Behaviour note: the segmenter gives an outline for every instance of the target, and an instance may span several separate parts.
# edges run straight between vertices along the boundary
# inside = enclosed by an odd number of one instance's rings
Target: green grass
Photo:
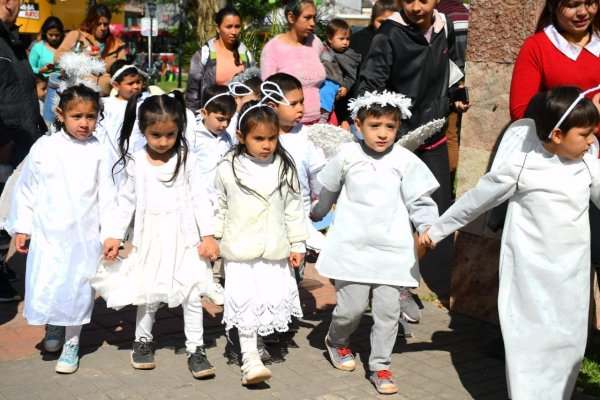
[[[423,301],[429,302],[433,302],[438,300],[438,297],[436,293],[432,292],[429,292],[431,293],[419,295],[419,299]]]
[[[591,338],[590,343],[587,349],[580,371],[577,382],[577,386],[582,389],[585,393],[596,397],[600,396],[600,335],[597,333],[591,333],[594,337]]]
[[[166,93],[168,93],[175,89],[178,89],[177,80],[177,75],[174,80],[175,81],[169,82],[167,82],[163,80],[162,81],[157,83],[157,86],[161,88]],[[187,76],[185,73],[182,77],[182,88],[179,89],[185,90],[185,88],[187,84]]]

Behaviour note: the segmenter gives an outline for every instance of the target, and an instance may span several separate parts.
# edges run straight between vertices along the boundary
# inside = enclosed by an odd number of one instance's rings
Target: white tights
[[[82,329],[82,325],[76,325],[74,326],[66,326],[65,329],[65,343],[78,344],[79,344],[81,331]]]

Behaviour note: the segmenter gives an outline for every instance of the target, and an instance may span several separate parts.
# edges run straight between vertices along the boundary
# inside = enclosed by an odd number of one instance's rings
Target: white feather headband
[[[59,95],[65,90],[71,87],[82,84],[99,93],[100,89],[97,83],[87,77],[93,75],[98,76],[103,74],[106,70],[105,63],[101,60],[82,53],[67,52],[61,57],[58,63],[59,68],[63,71],[61,78],[61,82],[57,91]],[[55,113],[60,100],[60,96],[54,96],[52,106]]]
[[[401,112],[402,119],[410,118],[412,114],[409,109],[412,104],[411,100],[405,96],[401,94],[384,90],[380,92],[375,91],[367,92],[357,98],[349,100],[348,106],[348,110],[351,111],[351,118],[356,120],[359,109],[368,108],[373,104],[379,104],[382,106],[392,106],[398,108]]]

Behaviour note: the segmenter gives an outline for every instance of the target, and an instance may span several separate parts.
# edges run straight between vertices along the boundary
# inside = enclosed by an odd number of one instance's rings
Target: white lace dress
[[[223,320],[228,330],[235,326],[242,331],[254,331],[263,337],[273,332],[286,332],[292,316],[302,317],[297,285],[292,267],[288,264],[289,251],[304,252],[304,241],[307,236],[306,224],[299,194],[293,195],[284,191],[282,195],[277,188],[279,180],[279,161],[261,161],[249,156],[243,155],[235,159],[236,175],[244,185],[255,190],[255,195],[240,189],[233,177],[230,163],[221,164],[217,176],[220,210],[225,219],[221,247],[226,277],[225,286],[225,299]],[[284,252],[269,251],[274,247],[289,248]],[[254,204],[264,204],[262,211],[256,211]],[[247,254],[262,254],[261,258],[252,256],[245,260]],[[284,227],[281,232],[275,232],[274,226]],[[291,232],[299,232],[296,236]]]
[[[166,164],[159,166],[151,165],[145,156],[145,150],[134,154],[133,162],[138,166],[128,166],[128,172],[136,171],[133,179],[127,179],[119,194],[119,208],[129,208],[127,204],[133,202],[136,206],[135,228],[133,240],[133,249],[129,257],[118,266],[127,285],[121,284],[102,293],[109,307],[118,308],[128,304],[136,305],[163,302],[172,307],[180,305],[194,287],[199,287],[201,294],[206,292],[207,274],[211,273],[207,261],[199,256],[197,248],[199,236],[189,234],[190,227],[197,229],[196,220],[189,208],[197,206],[190,185],[198,186],[200,176],[196,169],[195,159],[191,153],[185,173],[182,165],[180,172],[174,182],[166,182],[171,178],[176,162],[176,156],[172,157]],[[116,212],[115,217],[121,225],[116,236],[106,235],[119,238],[123,236],[129,212]],[[210,216],[212,212],[204,192],[204,212]],[[127,192],[134,194],[135,198],[127,196]],[[190,225],[186,223],[190,218],[194,222]],[[198,223],[202,230],[202,218]],[[127,295],[123,295],[123,290],[127,290]],[[207,231],[201,235],[212,234]]]

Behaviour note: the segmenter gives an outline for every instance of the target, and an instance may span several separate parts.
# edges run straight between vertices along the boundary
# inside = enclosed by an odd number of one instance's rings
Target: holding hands
[[[437,244],[432,241],[428,236],[429,228],[419,237],[419,245],[427,247],[430,249],[435,249],[435,248]]]
[[[103,246],[103,250],[104,258],[109,261],[113,260],[118,256],[121,239],[107,238],[104,242]]]
[[[303,255],[304,254],[300,253],[291,252],[289,258],[290,265],[294,268],[296,268],[300,267],[301,264],[303,259]]]
[[[200,256],[211,261],[215,261],[218,257],[220,253],[219,245],[212,235],[202,237],[202,241],[198,246],[198,252]]]
[[[28,252],[28,248],[26,244],[27,240],[29,239],[29,235],[22,233],[17,233],[15,236],[15,248],[18,253],[23,254],[27,254]]]

